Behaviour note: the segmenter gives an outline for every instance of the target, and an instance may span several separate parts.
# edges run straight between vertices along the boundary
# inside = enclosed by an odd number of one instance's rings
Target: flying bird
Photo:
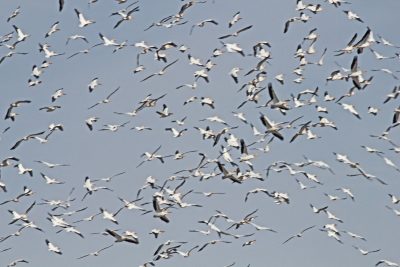
[[[114,95],[120,88],[120,86],[118,87],[114,90],[104,99],[89,107],[88,109],[91,109],[97,106],[97,105],[110,103],[111,101],[110,99],[112,95]]]
[[[111,245],[105,247],[98,250],[94,252],[88,253],[90,254],[86,254],[77,258],[78,259],[82,259],[89,256],[99,256],[100,252],[101,252],[107,249],[112,247],[115,244],[111,244]]]
[[[12,19],[16,17],[20,14],[21,7],[19,5],[11,14],[7,19],[7,23],[8,22]]]
[[[283,141],[284,139],[283,135],[278,131],[281,129],[279,126],[269,120],[265,115],[261,114],[260,119],[263,125],[267,128],[266,133],[270,133],[272,134],[279,139]]]
[[[122,22],[131,20],[133,19],[132,15],[134,11],[135,12],[139,11],[139,7],[136,7],[128,11],[127,10],[123,10],[116,12],[112,13],[111,16],[118,15],[122,18],[114,25],[114,29],[118,27]]]
[[[19,140],[12,146],[10,150],[13,150],[17,148],[22,142],[31,140],[32,139],[45,133],[45,131],[40,132],[31,134],[30,134],[26,136],[25,136]]]
[[[83,15],[78,9],[74,9],[77,16],[79,20],[79,27],[82,28],[94,23],[96,22],[92,20],[87,20]]]
[[[241,29],[239,29],[239,30],[235,32],[230,34],[224,35],[218,38],[219,39],[221,40],[224,39],[231,37],[237,37],[240,33],[248,30],[252,28],[253,26],[254,25],[250,25],[245,27]]]
[[[229,20],[228,27],[230,28],[240,20],[243,19],[240,16],[240,11],[239,11],[235,13],[230,21]]]
[[[140,81],[141,82],[145,81],[156,75],[160,75],[158,76],[164,75],[167,69],[178,61],[178,59],[176,60],[171,63],[167,65],[158,72],[152,74],[148,76]]]
[[[53,34],[58,31],[60,31],[59,27],[58,29],[59,21],[58,21],[54,23],[51,27],[49,31],[45,34],[45,38],[47,38]]]
[[[61,12],[63,10],[65,2],[63,1],[65,0],[60,0],[58,1],[59,5],[59,12]]]
[[[58,247],[52,243],[47,239],[45,240],[47,247],[48,245],[48,250],[55,253],[59,255],[62,255],[63,254],[59,247]]]
[[[283,242],[282,244],[284,244],[297,237],[298,238],[302,237],[305,232],[315,227],[315,226],[316,225],[312,226],[306,228],[297,234],[293,236],[292,236]]]
[[[218,25],[218,22],[212,19],[207,19],[202,21],[198,23],[197,23],[192,26],[189,34],[191,35],[192,34],[195,27],[201,27],[201,28],[208,24]]]

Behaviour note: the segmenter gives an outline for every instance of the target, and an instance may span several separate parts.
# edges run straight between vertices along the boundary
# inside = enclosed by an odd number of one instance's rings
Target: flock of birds
[[[48,257],[60,257],[69,266],[99,258],[111,258],[123,246],[129,247],[119,259],[134,257],[142,266],[205,266],[195,262],[188,265],[185,259],[199,257],[203,263],[211,250],[227,266],[257,266],[257,257],[241,257],[259,243],[280,240],[275,246],[300,246],[308,239],[316,239],[313,250],[321,249],[327,244],[368,257],[371,266],[400,266],[400,258],[370,241],[368,232],[362,232],[363,227],[348,222],[357,212],[355,205],[365,197],[383,200],[382,226],[400,214],[400,197],[396,188],[400,167],[396,162],[400,147],[396,140],[400,124],[399,87],[397,73],[384,65],[400,60],[399,47],[375,31],[373,26],[353,11],[351,3],[345,0],[293,1],[294,16],[271,25],[248,23],[252,18],[239,11],[213,18],[204,17],[220,0],[169,1],[168,5],[176,11],[157,21],[148,23],[151,14],[144,14],[140,1],[114,0],[115,9],[108,14],[110,18],[96,18],[96,7],[102,1],[90,0],[88,7],[77,2],[60,0],[46,8],[56,14],[72,13],[75,33],[62,40],[70,53],[53,44],[63,33],[65,21],[49,22],[38,45],[19,19],[30,12],[19,5],[4,19],[10,31],[0,36],[0,69],[15,64],[21,72],[28,64],[32,71],[26,86],[29,94],[18,88],[2,90],[21,90],[10,103],[0,102],[5,114],[1,136],[0,183],[0,258],[8,266],[44,263],[33,255],[48,250]],[[67,178],[76,165],[70,162],[54,163],[66,153],[58,150],[44,153],[52,143],[76,147],[75,155],[65,157],[90,166],[83,150],[86,144],[75,145],[68,133],[70,127],[81,131],[74,139],[99,138],[109,144],[93,144],[93,161],[109,152],[98,149],[122,140],[131,165],[121,166],[119,156],[109,156],[102,167],[113,175],[93,178],[88,166],[80,177]],[[323,46],[321,30],[314,22],[329,10],[337,18],[361,29],[348,37],[337,31],[335,39],[344,45],[335,49]],[[247,35],[262,30],[261,36],[269,38],[265,27],[279,28],[282,39],[307,29],[290,51],[285,51],[290,61],[275,69],[280,60],[274,53],[282,44],[264,40],[242,45]],[[92,66],[108,63],[107,67],[125,75],[137,88],[131,89],[79,65],[90,55],[96,55]],[[79,88],[73,88],[66,82],[56,89],[45,85],[57,77],[57,68],[76,62],[68,72],[78,72],[88,81]],[[149,25],[139,31],[149,34],[163,32],[171,39],[170,31],[179,32],[187,41],[132,41],[131,29],[137,27],[137,19]],[[285,229],[285,222],[270,227],[270,218],[294,204],[308,209],[305,221],[296,222],[299,210],[286,211],[297,228]],[[117,61],[100,63],[101,50],[115,57],[122,53],[136,64],[126,74]],[[368,163],[356,161],[353,149],[346,151],[332,140],[343,140],[362,149]],[[32,122],[44,116],[54,122],[47,126]],[[110,36],[119,31],[126,37],[127,41],[118,41]],[[78,121],[67,118],[77,111],[86,118]],[[22,64],[33,52],[40,61]],[[131,103],[129,110],[121,104],[113,105],[124,98]],[[142,255],[134,252],[144,243],[148,247]],[[128,140],[136,140],[137,147],[146,147],[146,151],[138,151]],[[79,246],[79,255],[64,247]],[[366,138],[380,146],[359,143]],[[382,130],[374,126],[373,121],[385,124]],[[384,168],[384,175],[374,173],[374,169]],[[95,28],[102,23],[112,29]],[[192,14],[203,17],[200,21],[193,19]],[[65,104],[69,97],[73,104],[69,107]],[[377,187],[380,193],[367,192]],[[200,33],[207,39],[196,39]],[[186,45],[193,39],[197,45]],[[141,117],[146,124],[137,124]],[[354,105],[358,101],[365,109]],[[360,122],[368,120],[368,127]]]

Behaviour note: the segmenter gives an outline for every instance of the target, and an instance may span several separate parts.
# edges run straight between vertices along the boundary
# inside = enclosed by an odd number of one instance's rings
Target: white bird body
[[[78,17],[79,21],[79,27],[82,28],[94,23],[95,23],[95,21],[86,19],[83,15],[79,10],[75,9],[75,12]]]
[[[47,239],[45,240],[48,247],[48,250],[57,254],[62,255],[62,253],[59,247],[58,247],[52,243],[48,240]]]
[[[357,20],[361,22],[363,22],[359,16],[355,13],[354,12],[349,10],[350,11],[342,11],[347,14],[347,18],[350,20]]]
[[[397,267],[400,265],[397,263],[386,260],[381,260],[379,261],[374,265],[377,266],[383,263],[384,264],[391,267]]]
[[[27,40],[25,39],[30,36],[29,34],[25,34],[22,30],[14,25],[13,26],[16,32],[18,37],[17,36],[17,41],[20,42]]]
[[[238,53],[242,55],[242,56],[246,56],[245,55],[242,48],[236,43],[224,43],[224,45],[226,49],[229,53]]]
[[[342,107],[346,110],[347,110],[359,119],[361,119],[360,115],[359,114],[353,105],[344,103],[341,103]]]
[[[33,170],[30,168],[26,168],[20,163],[14,166],[18,168],[18,174],[22,175],[28,173],[32,178],[33,174]]]

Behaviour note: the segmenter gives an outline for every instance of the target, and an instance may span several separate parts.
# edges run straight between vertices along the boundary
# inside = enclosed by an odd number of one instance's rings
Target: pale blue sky
[[[98,216],[94,221],[74,224],[84,235],[84,239],[70,233],[57,233],[46,218],[50,208],[46,205],[34,207],[28,216],[46,232],[24,229],[21,235],[0,243],[0,250],[12,247],[9,251],[0,254],[0,265],[4,266],[18,258],[24,258],[33,266],[107,266],[138,266],[151,259],[158,245],[169,239],[189,242],[179,249],[185,251],[218,237],[214,232],[207,236],[189,232],[190,229],[208,229],[198,220],[206,220],[219,209],[236,221],[258,208],[255,223],[275,229],[278,233],[259,231],[248,225],[229,231],[235,234],[255,233],[253,237],[242,238],[222,237],[233,243],[211,246],[186,258],[176,255],[169,259],[157,261],[156,266],[210,266],[221,267],[236,262],[235,266],[373,266],[382,258],[400,263],[398,248],[398,219],[385,205],[395,207],[387,194],[399,195],[399,173],[385,164],[383,159],[368,153],[359,146],[365,145],[379,149],[399,167],[400,161],[387,142],[371,138],[369,134],[380,134],[390,125],[394,109],[400,105],[397,99],[383,105],[386,95],[399,83],[388,74],[370,71],[381,68],[399,71],[398,58],[378,61],[369,50],[358,56],[359,67],[366,72],[365,77],[374,76],[372,84],[351,98],[344,98],[343,103],[353,103],[363,119],[359,120],[337,104],[323,101],[323,92],[339,97],[347,92],[353,84],[349,81],[324,82],[332,71],[339,69],[335,62],[348,69],[355,53],[336,57],[334,51],[344,48],[355,32],[360,39],[369,25],[377,39],[379,34],[394,44],[400,45],[397,29],[400,2],[393,0],[371,1],[352,1],[337,8],[322,0],[312,2],[322,4],[323,11],[317,14],[305,11],[311,18],[307,23],[297,22],[291,24],[288,33],[282,34],[286,20],[299,14],[295,1],[230,1],[218,0],[195,5],[187,10],[183,19],[188,23],[170,28],[158,27],[143,31],[151,24],[178,12],[184,2],[176,0],[160,1],[139,1],[140,11],[133,13],[134,18],[113,29],[118,18],[108,16],[128,4],[118,5],[116,1],[99,1],[89,6],[86,1],[66,1],[63,12],[58,12],[57,1],[4,1],[0,13],[0,35],[12,32],[14,24],[31,35],[14,50],[29,53],[6,58],[0,66],[2,84],[0,106],[4,116],[11,102],[28,98],[33,102],[18,108],[16,121],[2,120],[1,130],[9,126],[10,130],[0,136],[0,159],[12,156],[19,158],[24,166],[33,168],[34,178],[18,174],[17,168],[3,168],[1,180],[7,184],[8,193],[0,192],[0,202],[15,197],[25,184],[35,192],[31,197],[22,198],[20,202],[0,206],[0,238],[18,230],[17,226],[8,224],[12,217],[7,210],[23,211],[34,201],[40,203],[42,199],[65,199],[72,187],[76,188],[71,210],[88,207],[85,211],[65,218],[69,223],[99,212],[99,206],[114,212],[121,207],[120,197],[133,200],[148,175],[154,176],[160,184],[177,171],[195,166],[201,160],[197,153],[189,154],[180,162],[168,157],[163,165],[158,161],[147,162],[137,169],[142,152],[152,151],[162,144],[159,154],[166,155],[179,151],[198,150],[212,159],[218,157],[223,141],[213,148],[211,140],[203,140],[194,126],[205,128],[208,124],[215,131],[222,129],[223,125],[198,120],[217,115],[236,128],[231,132],[249,144],[257,140],[249,127],[231,114],[246,97],[244,91],[237,93],[239,88],[254,76],[242,76],[259,62],[257,58],[230,53],[212,59],[212,50],[222,47],[218,37],[252,24],[253,28],[225,41],[238,43],[249,55],[255,42],[270,41],[271,58],[266,65],[267,79],[262,86],[271,81],[280,99],[290,99],[290,95],[319,86],[318,104],[328,108],[329,114],[319,114],[313,105],[292,109],[284,116],[276,110],[256,107],[255,103],[248,103],[240,111],[261,131],[265,130],[259,119],[260,111],[276,122],[289,121],[300,116],[304,116],[296,125],[310,121],[316,123],[320,115],[336,122],[339,131],[328,128],[311,128],[321,139],[307,140],[303,135],[292,143],[288,142],[298,129],[283,129],[284,141],[273,140],[268,153],[255,152],[254,171],[262,173],[265,181],[249,180],[239,185],[217,177],[202,181],[194,177],[189,177],[181,190],[226,192],[210,198],[191,193],[184,199],[189,203],[202,204],[202,208],[171,209],[170,223],[166,224],[150,214],[124,210],[117,217],[120,224],[116,226]],[[100,42],[99,33],[120,42],[127,40],[129,44],[144,41],[158,47],[169,40],[190,47],[186,54],[173,49],[166,50],[168,62],[180,59],[162,76],[156,76],[141,84],[142,79],[163,68],[166,64],[154,60],[154,52],[141,56],[140,61],[147,69],[135,75],[137,48],[129,46],[115,53],[111,47],[99,46],[84,54],[68,59],[70,55]],[[292,163],[304,161],[302,155],[327,162],[336,174],[310,166],[302,169],[317,175],[323,185],[314,184],[301,175],[292,176],[286,171],[265,177],[265,170],[271,163],[281,160]],[[306,56],[310,62],[317,61],[323,50],[328,48],[323,66],[309,65],[305,67],[303,84],[292,83],[297,76],[291,72],[299,63],[294,57],[297,46],[313,27],[317,29],[316,55]],[[309,206],[310,202],[318,207],[329,206],[329,210],[343,220],[337,227],[366,237],[366,242],[353,239],[341,232],[342,245],[318,229],[332,221],[324,213],[314,214]],[[92,234],[106,228],[129,230],[138,232],[140,245],[117,244],[96,257],[76,258],[111,244],[113,237]],[[28,88],[32,65],[40,65],[45,56],[38,51],[40,44],[48,43],[54,51],[66,54],[49,60],[53,63],[40,77],[42,84]],[[197,89],[184,88],[176,90],[177,85],[194,82],[193,73],[200,68],[189,64],[188,53],[204,62],[210,58],[216,65],[209,73],[210,84],[198,79]],[[365,170],[387,182],[387,186],[358,177],[346,177],[356,170],[336,161],[333,152],[347,154],[352,161],[359,162]],[[108,183],[97,183],[112,188],[114,192],[100,191],[81,201],[85,191],[83,184],[86,175],[94,179],[111,175],[123,171],[127,173]],[[52,123],[63,123],[65,131],[53,133],[46,145],[33,140],[24,143],[14,151],[9,150],[16,141],[28,134],[45,130]],[[276,206],[272,199],[261,193],[252,196],[244,203],[246,192],[257,187],[288,193],[292,202]],[[126,117],[112,113],[132,111],[150,92],[155,97],[167,94],[154,108],[141,110],[136,117]],[[62,108],[50,114],[37,109],[50,104],[51,94],[63,87],[67,95],[54,102]],[[184,118],[187,131],[183,137],[175,138],[164,128],[177,126],[170,121]],[[343,196],[338,187],[350,187],[356,200],[330,201],[323,193]],[[183,102],[192,96],[210,97],[215,100],[215,110],[196,102],[183,106]],[[79,29],[74,7],[97,23]],[[399,49],[373,43],[374,50],[385,56],[394,56]],[[105,124],[117,124],[130,121],[127,126],[115,132],[97,131]],[[55,243],[64,251],[61,257],[46,250],[45,238]],[[191,26],[205,19],[215,19],[220,25],[208,24],[189,35]],[[90,106],[103,99],[119,85],[120,89],[109,102],[88,110]],[[317,225],[302,237],[282,245],[283,241],[307,227]],[[71,166],[47,169],[34,160],[71,164]],[[46,185],[39,172],[66,182],[62,185]],[[349,21],[341,10],[353,10],[366,22]],[[83,34],[91,44],[78,40],[65,45],[68,35]],[[165,103],[174,115],[162,119],[154,112],[160,110]],[[242,67],[237,86],[228,73],[233,67]],[[45,39],[44,35],[55,21],[59,21],[60,31]],[[90,133],[84,121],[93,115],[100,118]],[[87,85],[97,76],[102,84],[90,94]],[[228,22],[238,10],[242,19],[229,30]],[[379,253],[363,256],[352,245],[368,250],[381,249]],[[157,239],[148,234],[153,227],[167,231]],[[145,189],[141,203],[151,201],[154,190]],[[20,4],[22,13],[6,24],[7,18]],[[129,129],[141,125],[152,127],[152,131],[137,132]],[[300,190],[295,177],[310,186],[317,185],[312,189]],[[279,73],[285,73],[285,85],[281,85],[273,79]],[[369,105],[381,109],[376,117],[367,113]],[[400,143],[397,129],[393,129],[389,136],[396,143]],[[215,224],[223,230],[231,225],[219,218]],[[262,105],[270,99],[266,90],[260,96]],[[254,245],[242,247],[243,242],[257,239]],[[211,164],[204,172],[217,171],[216,164]],[[0,47],[0,57],[10,52],[6,47]],[[241,154],[234,149],[230,152],[236,161]],[[181,181],[172,181],[169,186],[176,187]],[[241,163],[241,170],[245,172],[247,166]],[[253,146],[263,147],[265,142]]]

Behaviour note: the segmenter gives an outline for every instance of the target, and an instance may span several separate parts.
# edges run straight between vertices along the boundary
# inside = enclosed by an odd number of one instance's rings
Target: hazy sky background
[[[278,123],[304,116],[295,125],[311,121],[316,124],[320,115],[328,118],[336,123],[338,130],[317,127],[310,129],[321,138],[309,141],[303,135],[290,144],[289,140],[300,128],[282,130],[285,141],[274,139],[267,154],[255,149],[254,171],[261,173],[265,180],[249,179],[238,185],[217,177],[205,180],[190,176],[180,191],[209,191],[226,193],[207,198],[199,194],[189,194],[184,200],[189,203],[201,204],[202,208],[171,209],[169,225],[154,217],[152,212],[143,216],[139,211],[124,210],[117,216],[118,226],[97,216],[93,221],[74,224],[84,235],[84,239],[71,233],[59,233],[46,218],[51,206],[35,205],[28,217],[46,232],[24,229],[20,236],[10,238],[0,243],[0,249],[13,248],[0,254],[0,265],[4,266],[18,258],[24,258],[33,266],[137,266],[153,259],[153,251],[166,240],[188,241],[180,250],[185,251],[219,237],[214,231],[209,236],[188,232],[192,229],[208,229],[198,220],[208,220],[218,209],[236,221],[258,208],[256,224],[273,228],[277,233],[257,231],[248,224],[228,231],[237,234],[256,233],[250,237],[237,239],[223,236],[231,244],[216,244],[185,258],[175,254],[172,258],[155,262],[157,266],[225,266],[235,262],[237,266],[373,266],[383,258],[400,264],[398,218],[385,205],[395,208],[387,194],[400,195],[399,172],[385,164],[383,159],[364,150],[361,145],[377,148],[400,167],[400,161],[388,142],[371,138],[370,134],[380,135],[391,123],[394,109],[400,105],[398,99],[382,104],[398,81],[388,74],[371,70],[383,68],[398,70],[399,58],[378,61],[368,48],[358,56],[359,67],[365,72],[364,77],[375,76],[370,86],[341,102],[354,104],[362,119],[358,119],[335,102],[323,102],[324,91],[338,98],[353,86],[351,81],[324,82],[332,71],[340,69],[335,62],[348,69],[355,53],[336,57],[334,51],[344,48],[354,34],[358,33],[357,41],[370,26],[376,39],[381,36],[396,45],[400,45],[398,31],[400,2],[394,0],[372,1],[352,1],[337,8],[324,1],[304,2],[322,5],[323,10],[316,14],[304,10],[311,18],[307,23],[293,22],[287,33],[283,34],[284,24],[288,19],[299,15],[295,1],[230,1],[218,0],[195,4],[186,11],[183,20],[187,23],[169,28],[157,27],[144,31],[149,25],[177,12],[185,2],[175,0],[161,1],[139,1],[140,11],[133,13],[134,18],[113,29],[119,17],[109,15],[130,3],[120,5],[115,1],[99,1],[89,6],[86,1],[66,1],[63,12],[58,12],[57,1],[3,1],[0,13],[0,35],[13,32],[13,24],[31,35],[14,50],[29,53],[6,58],[0,66],[2,84],[0,106],[4,116],[11,102],[26,99],[33,101],[16,109],[18,115],[15,122],[3,120],[1,130],[12,127],[0,137],[0,159],[16,156],[25,167],[33,168],[34,178],[19,174],[16,168],[8,167],[1,170],[1,181],[7,185],[7,193],[0,192],[0,202],[15,197],[25,185],[35,192],[32,196],[0,206],[0,238],[19,230],[16,225],[8,225],[12,217],[7,210],[23,211],[34,201],[40,203],[44,199],[66,199],[71,188],[75,188],[71,210],[89,207],[84,211],[64,218],[70,223],[99,212],[99,206],[113,212],[123,206],[118,197],[133,200],[149,175],[155,177],[158,185],[179,170],[196,167],[200,159],[199,151],[213,160],[219,156],[224,140],[212,148],[212,140],[203,140],[194,126],[220,131],[225,125],[199,120],[217,115],[231,125],[240,127],[230,131],[248,144],[257,140],[250,127],[233,116],[232,112],[241,111],[261,132],[265,130],[259,119],[259,111]],[[225,41],[240,44],[246,55],[252,53],[252,46],[259,41],[269,41],[271,57],[266,65],[267,78],[261,86],[271,82],[280,99],[287,99],[303,90],[319,87],[317,104],[328,108],[329,114],[316,113],[315,104],[291,109],[284,117],[279,111],[249,103],[237,111],[237,106],[246,98],[245,91],[236,92],[255,75],[242,76],[260,62],[258,58],[228,52],[213,59],[212,50],[223,47],[218,38],[248,25],[253,28]],[[140,55],[140,63],[147,69],[133,75],[139,50],[130,45],[141,41],[158,47],[169,41],[189,47],[185,54],[174,48],[166,50],[168,63],[178,60],[165,74],[140,82],[145,77],[162,69],[166,64],[154,59],[154,52]],[[271,163],[282,160],[291,163],[304,161],[303,155],[329,164],[335,173],[309,166],[302,169],[316,175],[323,185],[315,184],[301,175],[292,176],[285,170],[265,177],[265,170]],[[323,66],[309,65],[304,67],[304,81],[299,85],[292,81],[298,77],[292,71],[299,65],[294,56],[297,47],[312,28],[317,28],[316,55],[306,55],[308,62],[316,62],[326,47],[327,51]],[[330,211],[343,220],[336,228],[363,235],[368,241],[353,239],[341,232],[342,245],[318,229],[332,222],[324,213],[314,214],[309,206],[310,202],[318,207],[328,206]],[[101,232],[106,228],[136,231],[139,237],[140,245],[120,243],[101,253],[99,257],[76,258],[113,243],[113,237],[90,234]],[[48,59],[53,63],[40,77],[41,85],[28,87],[32,66],[41,64],[45,56],[38,51],[39,43],[52,45],[50,49],[65,55]],[[176,90],[177,86],[195,81],[193,73],[202,68],[189,64],[187,53],[205,62],[210,59],[217,64],[209,73],[210,84],[199,78],[195,91],[187,87]],[[33,140],[23,143],[14,151],[9,150],[22,136],[46,130],[50,123],[63,123],[65,131],[53,133],[45,145]],[[336,161],[333,152],[348,155],[350,160],[357,162],[368,172],[387,182],[386,186],[362,177],[347,177],[357,171]],[[163,165],[157,160],[145,163],[137,169],[141,153],[154,151],[161,144],[160,155],[170,155],[177,151],[198,150],[179,161],[167,157]],[[83,185],[86,175],[95,180],[123,171],[127,172],[108,183],[97,181],[97,185],[110,187],[114,192],[99,191],[81,201],[85,191]],[[244,202],[246,192],[257,187],[290,194],[290,204],[275,205],[273,199],[262,193],[252,195]],[[100,42],[99,33],[120,42],[127,41],[128,46],[114,53],[112,47],[98,46],[83,54],[67,59],[70,55]],[[150,92],[154,98],[166,94],[155,107],[142,110],[133,118],[112,113],[132,111]],[[54,102],[62,108],[48,113],[38,109],[51,104],[51,94],[62,87],[67,95]],[[330,201],[323,193],[344,197],[339,187],[351,188],[356,200]],[[199,100],[183,106],[184,101],[193,96],[214,98],[215,109],[200,105]],[[381,44],[372,44],[373,49],[385,56],[395,56],[399,49]],[[79,29],[75,8],[97,23]],[[116,132],[98,131],[105,124],[120,124],[128,121],[128,125]],[[59,256],[46,250],[45,238],[62,248],[63,255]],[[88,110],[90,106],[103,99],[119,85],[120,89],[109,102]],[[39,172],[66,182],[62,185],[46,185]],[[220,25],[207,24],[202,28],[196,27],[190,36],[190,27],[205,19],[215,19]],[[364,23],[348,20],[342,10],[352,10],[362,18]],[[48,169],[35,160],[68,164],[72,166]],[[317,226],[300,237],[282,245],[287,238],[312,225]],[[189,129],[182,137],[173,138],[167,127]],[[92,132],[85,126],[85,119],[93,116],[100,117]],[[173,116],[161,118],[154,112],[162,110],[162,104],[167,104]],[[235,84],[228,73],[234,67],[240,67],[239,84]],[[143,199],[138,203],[151,202],[155,190],[147,189],[142,192]],[[56,20],[61,30],[48,38],[43,37]],[[362,256],[352,245],[368,250],[382,249],[379,253]],[[87,86],[95,76],[103,84],[90,93]],[[228,23],[238,10],[242,19],[229,30]],[[17,6],[21,6],[21,14],[6,24],[7,18]],[[74,34],[84,35],[90,43],[79,40],[66,42],[67,38]],[[149,233],[155,227],[166,231],[157,240]],[[152,131],[138,132],[129,128],[142,125],[151,127]],[[270,99],[266,90],[259,95],[261,106]],[[220,218],[215,224],[225,230],[231,224]],[[273,78],[280,73],[285,74],[285,84],[281,85]],[[295,177],[307,185],[316,187],[301,191]],[[377,117],[367,113],[369,106],[379,107]],[[180,127],[170,121],[186,117],[185,125]],[[396,127],[388,136],[400,144]],[[216,164],[212,163],[203,172],[218,172]],[[230,153],[236,162],[241,153],[233,148]],[[256,244],[242,247],[242,243],[254,239]],[[0,57],[11,51],[2,45]],[[181,181],[171,181],[167,186],[175,188]],[[251,147],[265,147],[266,141]],[[243,172],[249,167],[239,163]],[[309,46],[308,41],[303,44],[303,50]],[[151,204],[143,207],[152,210]]]

